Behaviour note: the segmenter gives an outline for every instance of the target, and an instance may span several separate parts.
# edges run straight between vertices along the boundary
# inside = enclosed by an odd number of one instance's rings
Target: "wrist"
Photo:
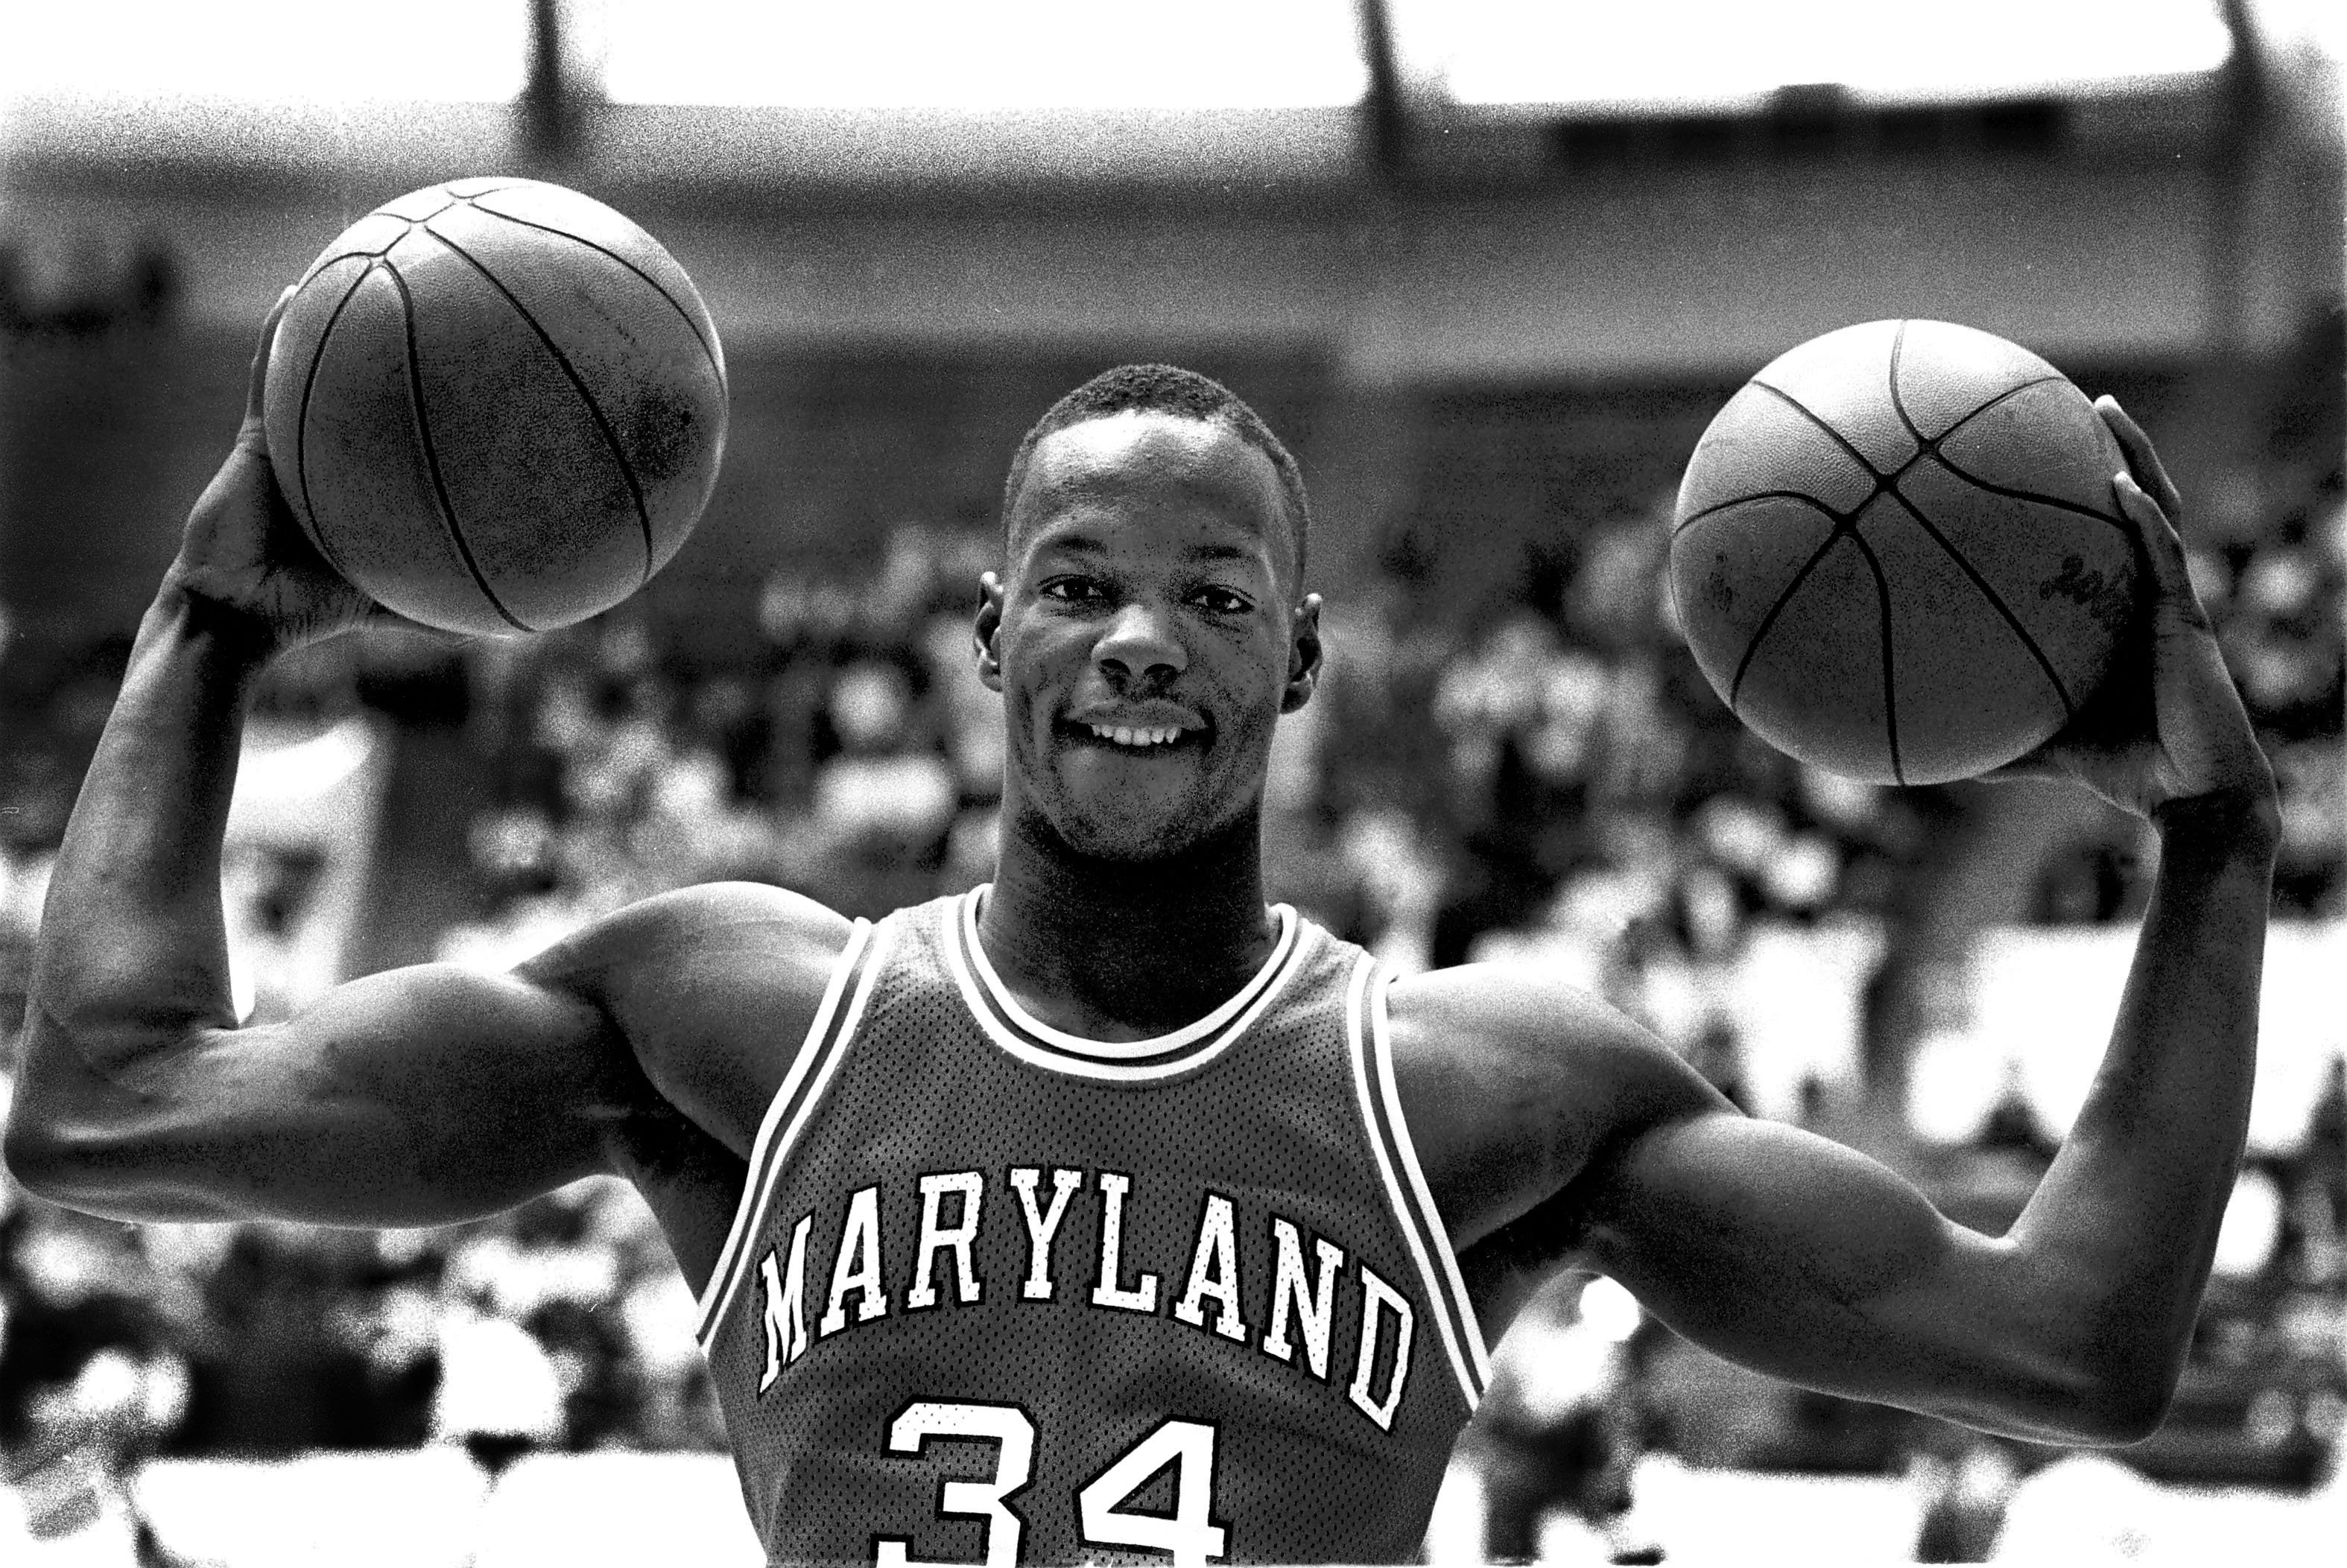
[[[192,589],[173,575],[167,575],[147,613],[146,625],[229,666],[241,666],[254,673],[280,651],[280,639],[263,619]]]
[[[2237,854],[2259,855],[2270,860],[2277,850],[2280,835],[2278,800],[2270,781],[2262,786],[2187,796],[2165,802],[2149,814],[2166,852],[2188,846],[2219,848]]]

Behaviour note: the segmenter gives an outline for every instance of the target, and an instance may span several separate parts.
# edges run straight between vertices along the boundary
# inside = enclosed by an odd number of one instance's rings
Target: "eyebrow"
[[[1209,543],[1194,547],[1186,552],[1192,559],[1251,563],[1258,558],[1253,551],[1229,544]],[[1057,551],[1093,557],[1108,554],[1108,547],[1101,541],[1083,535],[1068,535],[1047,542],[1041,548],[1045,552]]]

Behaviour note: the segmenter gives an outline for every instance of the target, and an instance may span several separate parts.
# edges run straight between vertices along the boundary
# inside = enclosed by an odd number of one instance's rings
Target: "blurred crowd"
[[[985,880],[992,861],[1002,753],[998,701],[976,681],[968,650],[973,581],[995,551],[991,537],[907,525],[854,580],[775,576],[760,593],[749,654],[700,657],[648,601],[559,634],[458,650],[384,635],[334,642],[281,665],[255,702],[254,788],[276,791],[277,816],[231,835],[230,894],[242,1006],[265,1018],[343,972],[424,957],[500,968],[631,898],[715,876],[765,879],[867,916]],[[1661,577],[1661,509],[1584,532],[1542,593],[1464,625],[1431,620],[1402,574],[1360,584],[1330,605],[1322,692],[1284,728],[1268,787],[1266,848],[1274,894],[1410,968],[1492,956],[1537,957],[1629,1009],[1739,1100],[1747,1098],[1732,976],[1759,931],[1899,930],[1968,812],[1963,788],[1880,790],[1797,765],[1739,726],[1703,682],[1673,630]],[[25,1487],[99,1440],[116,1456],[404,1446],[436,1437],[563,1449],[721,1447],[723,1438],[690,1332],[692,1306],[641,1205],[612,1182],[589,1181],[492,1220],[429,1232],[336,1233],[261,1224],[140,1227],[85,1219],[13,1191],[0,1177],[0,1453]],[[2268,510],[2269,527],[2196,552],[2192,569],[2281,776],[2285,843],[2277,914],[2334,922],[2347,914],[2347,758],[2342,754],[2342,593],[2347,538],[2335,468]],[[119,671],[124,646],[50,648],[0,635],[0,1005],[17,1017],[48,862]],[[2105,921],[2129,915],[2135,839],[2110,830],[2065,839],[2020,908],[2036,921]],[[332,734],[359,738],[271,774],[255,756]],[[2030,1147],[2033,1133],[1998,1122],[1977,1138]],[[1682,1422],[1694,1439],[1722,1429],[1698,1410]]]

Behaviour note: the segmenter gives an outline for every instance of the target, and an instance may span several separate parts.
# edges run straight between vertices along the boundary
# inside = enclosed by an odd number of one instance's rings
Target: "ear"
[[[1002,689],[999,641],[1005,592],[998,574],[989,571],[979,579],[979,597],[973,630],[973,642],[979,676],[986,686],[999,693]]]
[[[1320,595],[1308,593],[1296,607],[1292,618],[1290,667],[1281,705],[1282,713],[1296,712],[1307,702],[1315,689],[1323,663],[1323,649],[1319,631]]]

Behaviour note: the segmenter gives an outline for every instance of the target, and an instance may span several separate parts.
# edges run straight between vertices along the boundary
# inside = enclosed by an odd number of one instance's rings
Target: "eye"
[[[1231,589],[1210,585],[1194,591],[1193,600],[1213,613],[1225,615],[1244,614],[1252,610],[1254,601]]]
[[[1093,579],[1079,576],[1068,576],[1049,579],[1040,586],[1037,592],[1043,597],[1081,604],[1102,602],[1108,596],[1104,585]]]

